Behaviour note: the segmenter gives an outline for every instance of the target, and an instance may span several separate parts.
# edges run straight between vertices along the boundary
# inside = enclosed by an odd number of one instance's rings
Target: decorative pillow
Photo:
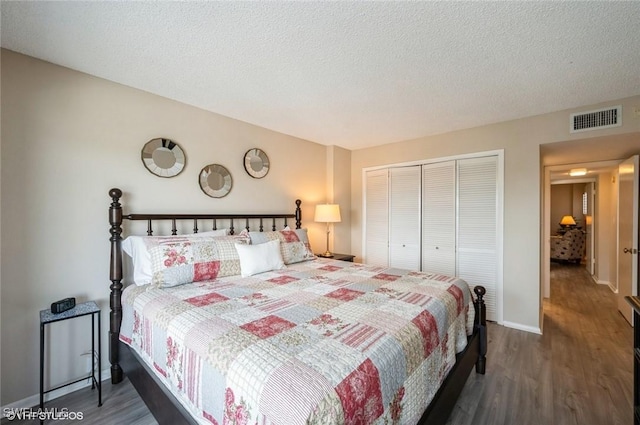
[[[123,240],[121,244],[123,251],[132,258],[133,270],[133,279],[136,285],[145,285],[151,283],[152,279],[151,264],[151,257],[149,252],[149,248],[155,246],[157,242],[161,241],[170,240],[175,238],[192,237],[211,237],[224,236],[228,235],[229,229],[219,229],[221,230],[207,231],[195,234],[174,236],[130,236]]]
[[[169,287],[194,282],[210,280],[220,277],[235,275],[239,275],[241,271],[239,256],[235,248],[235,244],[249,244],[249,239],[245,236],[239,235],[237,236],[215,237],[191,237],[175,238],[169,241],[163,241],[150,249],[152,268],[152,282],[160,287]]]
[[[255,245],[267,242],[273,240],[280,240],[280,248],[284,263],[289,264],[310,260],[316,258],[311,249],[307,233],[307,229],[297,229],[293,230],[286,228],[280,231],[260,232],[248,232],[251,240],[251,244]]]
[[[251,276],[258,273],[285,268],[280,248],[280,239],[256,245],[235,244],[239,256],[241,268],[241,277]]]

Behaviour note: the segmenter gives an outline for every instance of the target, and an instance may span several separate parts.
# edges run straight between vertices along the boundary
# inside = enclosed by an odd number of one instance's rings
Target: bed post
[[[295,201],[296,205],[295,215],[296,225],[296,229],[300,229],[301,227],[301,219],[302,221],[301,215],[301,211],[300,204],[301,206],[301,201],[302,200],[298,199]]]
[[[121,251],[122,215],[122,209],[119,200],[122,195],[122,190],[114,188],[109,191],[112,202],[109,209],[110,235],[111,248],[110,263],[110,278],[111,282],[110,307],[109,354],[109,358],[111,365],[111,378],[112,384],[116,384],[122,381],[123,377],[123,372],[119,363],[119,335],[122,318],[121,293],[122,293],[122,255]]]
[[[474,329],[479,333],[479,354],[476,366],[476,372],[480,374],[485,374],[486,361],[487,343],[486,314],[486,307],[483,298],[487,290],[482,286],[474,286],[474,292],[476,295],[476,299],[474,302],[476,313]]]

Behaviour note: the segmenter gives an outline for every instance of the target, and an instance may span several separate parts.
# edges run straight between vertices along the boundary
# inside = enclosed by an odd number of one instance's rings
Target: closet
[[[389,169],[389,192],[388,196],[390,208],[389,219],[389,264],[393,267],[416,270],[420,268],[420,234],[418,230],[420,226],[420,185],[415,183],[420,181],[420,167],[396,167]]]
[[[487,319],[498,320],[497,308],[501,290],[501,276],[502,178],[502,156],[494,153],[475,157],[431,161],[420,164],[396,165],[365,171],[365,188],[364,263],[414,270],[419,270],[460,277],[468,282],[472,287],[479,284],[486,287]]]

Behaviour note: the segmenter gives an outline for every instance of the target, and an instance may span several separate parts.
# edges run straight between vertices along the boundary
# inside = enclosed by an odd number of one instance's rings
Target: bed
[[[474,287],[475,299],[465,281],[452,277],[313,257],[303,225],[299,199],[292,214],[123,214],[120,189],[111,189],[109,215],[111,239],[109,356],[112,384],[120,383],[126,374],[159,423],[246,424],[401,424],[445,424],[474,364],[477,373],[485,374],[487,338],[483,286]],[[123,245],[131,254],[131,240],[145,241],[143,252],[154,260],[150,281],[123,286]],[[122,232],[134,222],[146,222],[146,236],[123,239]],[[170,223],[170,237],[153,236],[154,228],[158,222]],[[178,235],[178,222],[193,223],[191,235]],[[141,275],[134,265],[133,272],[135,283]]]

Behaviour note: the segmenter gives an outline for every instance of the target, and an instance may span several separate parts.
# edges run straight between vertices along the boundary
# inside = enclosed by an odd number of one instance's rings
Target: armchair
[[[551,260],[572,261],[579,263],[582,261],[585,244],[585,235],[583,231],[579,229],[570,229],[561,237],[551,237]]]

